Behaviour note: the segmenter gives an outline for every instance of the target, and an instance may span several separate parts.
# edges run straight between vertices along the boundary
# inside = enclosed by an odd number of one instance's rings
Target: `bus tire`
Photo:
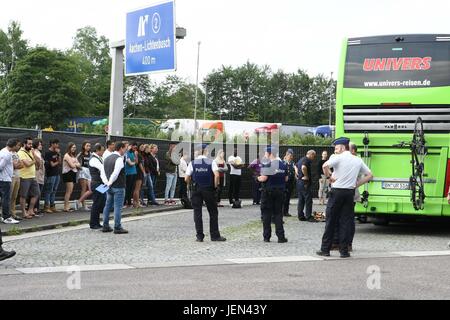
[[[362,224],[365,224],[369,221],[368,220],[367,216],[362,215],[357,217],[358,221]]]
[[[382,217],[384,218],[376,218],[373,222],[374,225],[377,226],[388,226],[390,222],[388,218]]]

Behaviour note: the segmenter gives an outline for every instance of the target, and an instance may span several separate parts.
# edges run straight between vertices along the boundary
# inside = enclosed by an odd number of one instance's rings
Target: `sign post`
[[[126,18],[126,40],[111,44],[113,51],[113,59],[111,83],[111,96],[110,103],[108,136],[123,136],[123,82],[124,76],[133,76],[163,72],[176,71],[176,39],[183,39],[186,35],[186,29],[182,28],[176,28],[175,11],[175,1],[171,0],[158,3],[152,6],[127,13]],[[125,68],[123,63],[125,57]]]
[[[125,75],[130,76],[155,73],[158,72],[168,72],[176,70],[176,36],[175,13],[175,4],[173,0],[157,4],[152,6],[127,13],[126,26],[127,24],[126,37],[126,52],[125,56],[126,62],[126,68]]]

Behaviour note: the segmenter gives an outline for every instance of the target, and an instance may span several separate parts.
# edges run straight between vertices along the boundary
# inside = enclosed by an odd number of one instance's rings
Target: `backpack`
[[[241,200],[238,200],[234,201],[234,202],[232,206],[233,209],[238,209],[242,208],[242,204]]]
[[[181,199],[181,204],[182,204],[184,209],[193,209],[192,204],[189,198],[186,197]]]

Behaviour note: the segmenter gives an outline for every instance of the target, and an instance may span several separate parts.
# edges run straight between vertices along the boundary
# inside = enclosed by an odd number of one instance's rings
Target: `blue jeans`
[[[157,175],[151,175],[151,179],[152,183],[153,193],[155,197],[156,200],[156,189]]]
[[[103,224],[104,228],[109,227],[109,217],[111,209],[114,208],[114,230],[118,230],[122,228],[121,223],[121,218],[122,210],[124,202],[125,194],[125,188],[110,188],[107,192],[106,204],[103,211]]]
[[[177,181],[177,174],[175,173],[166,173],[166,183],[165,196],[165,200],[172,199],[174,198],[175,194],[176,187]]]
[[[44,187],[45,201],[45,206],[55,206],[55,202],[56,194],[60,181],[60,176],[58,175],[56,176],[51,176],[46,178]]]
[[[151,203],[155,203],[156,201],[156,199],[154,190],[154,186],[153,177],[155,176],[151,176],[150,174],[147,174],[144,179],[146,180],[144,181],[147,188],[147,197],[149,202]],[[155,181],[156,181],[156,175],[155,177]]]

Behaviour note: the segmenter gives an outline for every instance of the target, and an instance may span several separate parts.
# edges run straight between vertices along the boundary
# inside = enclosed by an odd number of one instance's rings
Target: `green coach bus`
[[[445,198],[450,182],[450,35],[425,35],[376,36],[346,39],[343,46],[337,92],[336,119],[336,136],[348,136],[358,147],[358,152],[372,171],[375,178],[367,186],[361,187],[360,191],[363,195],[363,201],[356,206],[356,214],[378,217],[382,221],[401,217],[425,217],[450,216],[450,206]]]

